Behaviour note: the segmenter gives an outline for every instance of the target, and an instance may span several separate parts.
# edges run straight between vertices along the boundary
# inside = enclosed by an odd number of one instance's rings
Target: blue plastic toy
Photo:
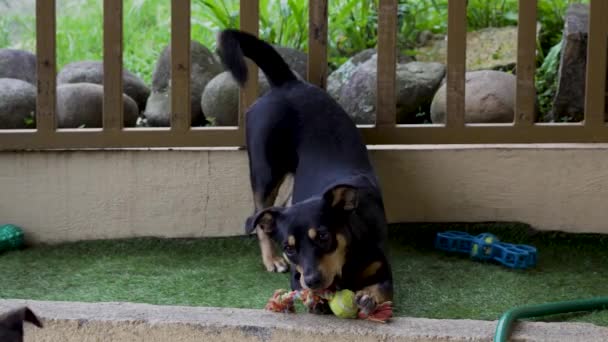
[[[489,233],[483,233],[476,236],[473,236],[465,232],[455,231],[447,231],[442,233],[438,233],[436,237],[435,244],[436,248],[444,251],[468,254],[475,260],[486,261],[495,261],[507,267],[518,269],[524,269],[534,267],[537,261],[537,251],[535,247],[521,244],[513,244],[502,242],[494,235]]]

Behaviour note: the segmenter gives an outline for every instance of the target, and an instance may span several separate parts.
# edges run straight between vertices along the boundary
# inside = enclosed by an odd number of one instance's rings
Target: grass
[[[488,224],[464,225],[409,225],[391,227],[391,247],[396,289],[396,315],[435,318],[466,318],[488,320],[497,319],[503,311],[517,305],[608,295],[605,281],[608,277],[608,236],[572,235],[557,233],[536,233],[521,225]],[[249,237],[204,239],[159,239],[153,238],[82,242],[32,248],[0,255],[0,298],[24,298],[42,300],[83,301],[125,301],[158,304],[209,306],[246,308],[262,308],[274,289],[289,287],[287,275],[266,273],[261,266],[256,239]],[[539,265],[531,271],[515,271],[496,265],[474,262],[465,257],[444,254],[432,248],[433,235],[439,229],[458,229],[476,233],[487,231],[496,233],[503,241],[534,244],[540,251]],[[608,311],[548,318],[554,320],[590,322],[608,327]]]

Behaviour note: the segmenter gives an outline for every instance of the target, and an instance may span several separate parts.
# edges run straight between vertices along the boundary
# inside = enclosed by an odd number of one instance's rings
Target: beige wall
[[[209,150],[159,150],[0,152],[0,223],[13,223],[23,227],[30,241],[53,242],[69,240],[145,236],[188,237],[193,236],[220,236],[241,234],[244,219],[251,211],[246,155],[244,151],[215,149]],[[518,221],[528,223],[539,229],[608,233],[608,145],[533,146],[522,147],[462,146],[421,146],[369,148],[384,188],[388,217],[391,222],[424,221]]]

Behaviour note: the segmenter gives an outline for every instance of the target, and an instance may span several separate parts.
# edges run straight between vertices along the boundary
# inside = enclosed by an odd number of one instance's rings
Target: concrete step
[[[184,341],[264,341],[296,341],[300,342],[325,341],[337,342],[358,341],[412,341],[421,342],[450,341],[492,341],[496,322],[471,320],[444,320],[417,318],[396,318],[386,325],[364,321],[339,319],[333,316],[319,316],[308,314],[278,314],[261,310],[154,305],[129,303],[94,303],[17,300],[0,300],[0,313],[26,304],[43,320],[44,328],[40,329],[27,324],[26,331],[26,341],[63,341],[67,342],[108,341]],[[608,341],[608,328],[585,323],[553,323],[525,322],[517,325],[512,335],[513,341]]]

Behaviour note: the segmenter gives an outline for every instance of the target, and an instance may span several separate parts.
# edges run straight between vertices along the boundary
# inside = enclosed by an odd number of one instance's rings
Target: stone
[[[416,114],[426,111],[430,105],[431,101],[445,74],[445,66],[439,63],[409,62],[411,63],[398,63],[396,69],[397,123],[404,124],[415,123],[421,120]],[[357,124],[374,124],[376,119],[376,96],[377,80],[376,72],[377,60],[374,56],[367,61],[356,67],[348,81],[342,87],[339,97],[339,102]]]
[[[29,83],[36,86],[36,56],[28,51],[12,49],[0,49],[0,78],[7,78],[18,79]]]
[[[163,50],[158,60],[152,76],[152,92],[146,104],[146,108],[144,114],[148,125],[153,126],[165,127],[170,126],[171,90],[170,82],[171,66],[171,46],[167,45]],[[205,116],[201,109],[201,98],[204,88],[210,80],[222,71],[221,64],[213,53],[199,42],[191,40],[191,75],[190,79],[191,97],[191,116],[192,120],[191,125],[196,126],[206,124]]]
[[[516,65],[517,57],[517,26],[508,26],[499,28],[489,28],[467,33],[466,69],[469,71],[482,70],[511,70]],[[446,63],[447,59],[447,40],[446,36],[434,36],[424,46],[417,48],[417,53],[415,57],[416,61],[422,61]],[[537,36],[540,29],[540,25],[537,25]]]
[[[238,125],[239,95],[239,86],[230,73],[226,71],[219,74],[208,83],[203,93],[201,101],[201,106],[208,120],[212,122],[214,126],[234,126]],[[258,94],[262,96],[270,87],[268,81],[261,71],[258,74]]]
[[[304,78],[307,74],[307,62],[308,58],[307,54],[299,50],[291,48],[272,45],[289,66],[291,70],[295,72],[299,76]]]
[[[467,72],[465,76],[466,81],[465,86],[465,123],[506,123],[513,122],[514,116],[515,100],[516,78],[514,75],[505,72],[490,70]],[[431,119],[432,123],[445,123],[446,111],[446,84],[443,84],[439,89],[436,94],[431,105]]]
[[[358,66],[372,58],[377,58],[376,49],[371,48],[360,51],[341,65],[328,76],[327,85],[327,91],[335,100],[339,100],[340,93],[343,85],[350,80],[350,78]],[[412,61],[412,57],[400,54],[398,56],[398,63],[407,63]]]
[[[375,49],[367,49],[361,51],[350,58],[328,76],[327,85],[327,91],[335,100],[339,100],[339,96],[343,85],[349,80],[358,66],[373,57],[376,53]]]
[[[19,129],[32,128],[28,121],[33,123],[36,106],[36,88],[31,84],[25,81],[19,79],[5,78],[0,78],[0,129]]]
[[[70,63],[64,66],[57,76],[57,84],[78,83],[91,83],[103,85],[103,62],[99,61],[80,61]],[[146,101],[151,91],[142,80],[134,74],[124,68],[122,72],[123,78],[123,92],[136,102],[141,112],[145,107]]]
[[[571,4],[566,12],[558,74],[557,89],[549,115],[550,121],[580,121],[584,119],[585,86],[586,76],[586,66],[588,35],[588,29],[589,7],[585,4]]]
[[[207,85],[203,93],[201,100],[201,106],[208,120],[215,126],[236,126],[238,123],[239,99],[239,86],[228,71],[224,71],[212,79]],[[258,71],[258,97],[264,94],[271,88],[263,72]],[[302,76],[296,71],[292,70],[298,79],[303,80]]]
[[[65,83],[57,86],[57,120],[59,128],[98,128],[102,127],[103,100],[103,86],[91,83]],[[139,113],[137,105],[134,100],[127,95],[123,95],[123,123],[125,127],[134,127]]]

